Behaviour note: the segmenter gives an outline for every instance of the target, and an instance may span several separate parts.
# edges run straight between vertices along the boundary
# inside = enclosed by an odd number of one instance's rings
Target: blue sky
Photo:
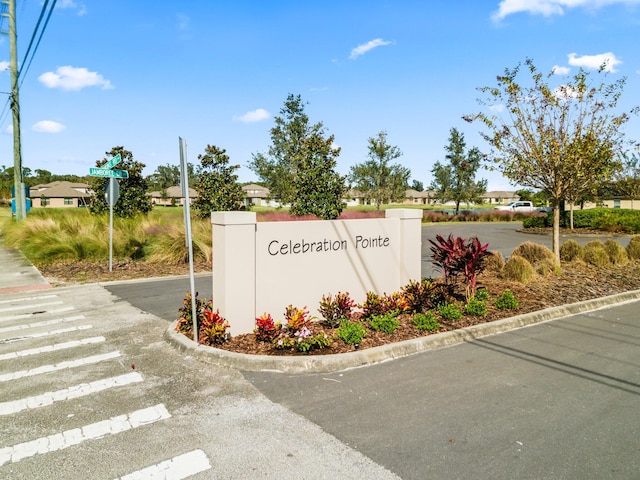
[[[269,131],[289,92],[301,95],[312,123],[320,121],[342,149],[337,169],[345,175],[351,166],[367,160],[367,139],[385,129],[389,142],[404,152],[398,161],[411,170],[413,178],[429,185],[433,163],[444,158],[450,128],[455,127],[464,133],[467,144],[488,152],[475,124],[467,124],[460,117],[479,111],[477,86],[495,85],[495,77],[529,57],[545,73],[555,67],[557,73],[576,73],[580,66],[591,70],[608,58],[611,82],[625,75],[628,81],[619,106],[627,110],[640,103],[640,55],[637,48],[640,29],[640,0],[355,0],[183,1],[59,0],[20,90],[23,165],[28,168],[83,175],[114,146],[122,145],[146,166],[145,173],[150,175],[158,165],[179,163],[178,136],[187,139],[189,161],[195,164],[208,143],[227,149],[232,163],[241,165],[240,181],[258,179],[246,166],[254,153],[267,151],[270,143]],[[41,0],[17,0],[18,58],[22,60],[42,7]],[[0,122],[0,165],[13,166],[11,119],[6,110]],[[489,180],[489,190],[514,189],[499,173],[483,171],[478,176]],[[9,38],[4,34],[0,41],[0,68],[9,62]],[[3,107],[10,87],[10,73],[0,71],[0,89]],[[624,128],[628,138],[640,141],[640,121],[636,118]]]

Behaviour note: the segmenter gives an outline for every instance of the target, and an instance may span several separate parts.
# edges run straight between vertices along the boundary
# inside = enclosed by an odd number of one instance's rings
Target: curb
[[[577,314],[640,300],[640,290],[628,292],[557,307],[552,307],[536,312],[527,313],[504,319],[404,341],[341,354],[297,356],[278,356],[241,354],[195,343],[176,331],[177,320],[173,322],[164,334],[164,339],[175,348],[201,361],[218,366],[228,367],[243,371],[267,371],[292,374],[309,373],[332,373],[375,364],[423,352],[447,347],[474,340],[479,338]]]

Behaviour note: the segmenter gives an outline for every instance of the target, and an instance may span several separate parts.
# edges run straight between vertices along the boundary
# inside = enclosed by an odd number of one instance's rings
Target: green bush
[[[628,209],[594,208],[595,209],[577,210],[574,211],[574,228],[585,228],[613,232],[632,233],[640,233],[640,211]],[[565,212],[563,219],[563,226],[568,226],[569,222],[569,212]]]
[[[479,300],[475,297],[471,297],[467,303],[464,308],[464,312],[469,315],[476,316],[485,316],[487,313],[487,306],[486,301]]]
[[[609,257],[610,262],[615,265],[624,265],[628,263],[629,259],[625,249],[620,244],[613,240],[610,239],[605,242],[604,247]]]
[[[553,226],[553,219],[551,215],[551,218],[548,214],[546,215],[529,216],[522,219],[523,228],[547,228]]]
[[[506,289],[501,295],[501,296],[496,299],[494,303],[497,308],[503,310],[513,310],[517,309],[519,305],[519,301],[515,297],[512,291]]]
[[[418,313],[413,316],[412,321],[416,329],[420,330],[431,331],[437,331],[440,327],[439,323],[436,316],[430,311],[423,313]]]
[[[459,320],[463,317],[463,315],[460,309],[457,305],[449,303],[444,303],[437,307],[438,312],[442,318],[446,320],[450,320],[454,321]]]
[[[359,321],[343,320],[336,331],[336,337],[348,344],[352,345],[356,345],[360,344],[367,334],[367,328]]]
[[[636,235],[630,239],[630,241],[626,248],[626,251],[629,259],[635,260],[640,259],[640,235]]]
[[[535,271],[532,265],[525,259],[517,255],[512,255],[506,263],[499,276],[504,279],[508,280],[517,281],[521,283],[527,283],[535,277]]]
[[[480,288],[476,291],[475,298],[478,300],[483,301],[487,301],[489,298],[489,292],[484,288]]]
[[[562,261],[569,262],[573,261],[577,259],[583,259],[584,255],[584,251],[583,247],[574,240],[566,240],[560,247],[560,257]]]
[[[375,316],[371,317],[368,321],[370,326],[373,330],[380,331],[385,333],[390,334],[394,333],[399,326],[400,322],[397,317],[394,313],[388,313],[381,316]]]

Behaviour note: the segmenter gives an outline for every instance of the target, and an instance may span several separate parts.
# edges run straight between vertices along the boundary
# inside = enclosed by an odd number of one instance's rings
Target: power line
[[[32,54],[27,64],[26,69],[22,78],[20,82],[20,87],[27,73],[40,44],[40,43],[56,4],[57,0],[53,0],[44,24],[40,33]],[[45,12],[49,0],[45,0],[42,11],[35,28],[30,41],[29,46],[26,53],[21,67],[18,72],[18,77],[20,78],[25,64],[27,55],[28,55],[32,45],[39,25]]]

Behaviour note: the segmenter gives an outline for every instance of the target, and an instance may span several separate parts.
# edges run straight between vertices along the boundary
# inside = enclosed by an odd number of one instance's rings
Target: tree
[[[390,145],[387,141],[387,132],[381,131],[376,136],[368,139],[368,160],[363,163],[352,166],[348,177],[354,188],[364,195],[365,200],[372,201],[379,210],[381,205],[395,201],[400,201],[404,199],[410,175],[410,170],[398,164],[390,164],[394,160],[403,155],[398,147]]]
[[[241,186],[238,182],[238,177],[234,172],[241,167],[237,165],[229,165],[230,159],[225,150],[213,145],[207,145],[204,155],[197,155],[200,162],[198,170],[198,179],[194,185],[194,189],[199,193],[193,202],[194,211],[199,218],[205,219],[210,217],[212,211],[231,211],[243,209],[244,193]]]
[[[414,179],[412,182],[411,187],[413,189],[419,192],[425,191],[424,190],[424,186],[422,182]]]
[[[147,187],[146,179],[142,175],[142,170],[146,166],[142,163],[134,160],[132,152],[125,150],[123,146],[118,146],[105,153],[106,157],[102,160],[96,160],[96,167],[101,167],[110,159],[120,154],[121,162],[114,168],[128,171],[128,178],[116,180],[120,183],[119,198],[114,206],[114,215],[123,218],[131,218],[138,214],[146,215],[153,207],[150,198],[146,197]],[[90,211],[94,214],[103,214],[109,210],[105,195],[108,184],[108,178],[100,177],[92,177],[90,185],[92,192]]]
[[[621,156],[620,161],[621,165],[621,169],[613,175],[611,188],[617,194],[631,199],[631,207],[633,210],[633,201],[640,198],[640,156],[636,153],[629,154],[625,152]]]
[[[621,127],[629,120],[629,113],[637,113],[637,107],[626,113],[615,113],[618,100],[623,90],[626,79],[622,78],[612,83],[594,83],[584,69],[557,86],[552,86],[553,71],[544,76],[528,58],[524,64],[530,76],[530,84],[520,83],[521,65],[505,70],[504,75],[497,77],[497,86],[479,88],[486,98],[478,100],[480,105],[488,107],[491,111],[464,117],[467,121],[480,120],[486,129],[481,135],[493,148],[490,157],[499,171],[507,178],[518,185],[546,191],[554,207],[553,238],[553,250],[559,262],[559,248],[560,202],[566,198],[569,192],[583,191],[597,181],[608,178],[615,166],[614,154],[621,146],[624,140]],[[604,64],[596,75],[606,75]],[[504,117],[499,114],[503,110],[507,113]]]
[[[345,178],[335,171],[340,148],[334,147],[334,135],[326,137],[322,122],[311,125],[308,117],[304,112],[304,104],[300,96],[289,94],[271,132],[272,143],[266,155],[259,153],[253,155],[249,166],[270,190],[271,196],[281,203],[290,205],[290,212],[295,215],[313,214],[325,219],[337,218],[343,209],[342,197],[346,191]]]
[[[460,203],[480,203],[482,194],[486,192],[487,180],[481,180],[476,183],[475,177],[481,163],[482,155],[479,150],[475,147],[465,152],[466,145],[463,134],[453,127],[450,131],[449,143],[445,148],[447,152],[446,158],[448,164],[444,165],[437,161],[432,170],[434,178],[429,189],[435,190],[435,197],[443,203],[454,200],[456,206],[455,213],[458,214]]]
[[[173,186],[180,185],[180,168],[176,165],[165,164],[167,165],[159,165],[154,172],[147,179],[150,189],[154,191],[161,191]]]

